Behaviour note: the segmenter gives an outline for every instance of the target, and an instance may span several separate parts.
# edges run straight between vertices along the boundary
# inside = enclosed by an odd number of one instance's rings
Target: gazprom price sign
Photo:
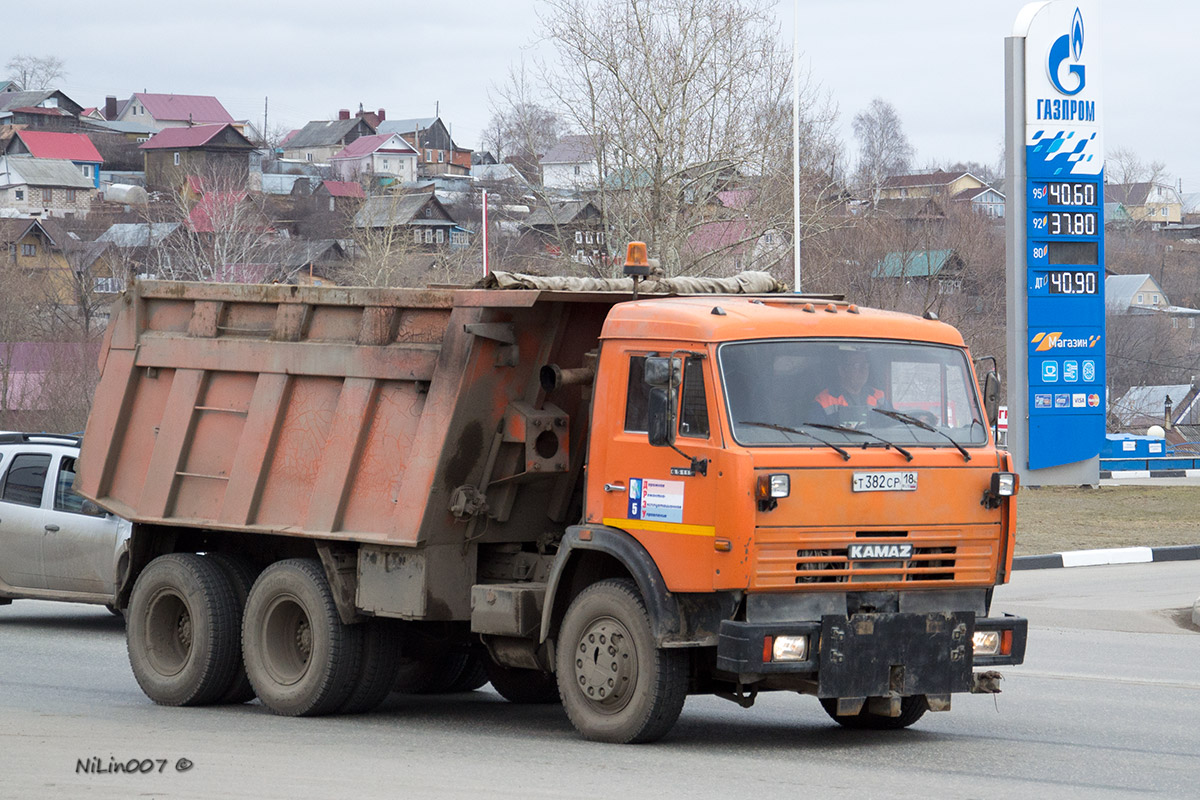
[[[1024,49],[1025,165],[1024,173],[1027,384],[1027,461],[1030,471],[1074,463],[1098,456],[1105,432],[1104,216],[1098,15],[1088,1],[1055,0],[1027,6],[1019,20],[1028,18]]]

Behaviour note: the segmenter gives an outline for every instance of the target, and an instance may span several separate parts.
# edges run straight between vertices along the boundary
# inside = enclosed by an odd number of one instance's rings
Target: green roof
[[[953,254],[953,249],[901,252],[890,252],[881,260],[873,273],[873,277],[897,278],[914,277],[930,277],[938,275]]]

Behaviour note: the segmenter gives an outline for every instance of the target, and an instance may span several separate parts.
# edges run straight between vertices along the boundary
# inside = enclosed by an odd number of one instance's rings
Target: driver
[[[836,367],[837,380],[835,385],[822,390],[814,399],[814,417],[836,422],[852,419],[861,419],[867,408],[888,408],[884,392],[868,383],[870,365],[867,353],[861,350],[848,350],[839,352],[840,358]]]

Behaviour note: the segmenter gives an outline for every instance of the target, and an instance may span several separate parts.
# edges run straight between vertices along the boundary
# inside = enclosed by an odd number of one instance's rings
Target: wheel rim
[[[615,714],[625,708],[633,694],[638,672],[637,655],[632,636],[624,625],[614,618],[605,616],[595,619],[585,628],[575,649],[574,669],[576,685],[584,698],[602,713]]]
[[[159,675],[172,676],[182,671],[190,657],[193,641],[193,629],[190,611],[182,596],[169,589],[161,589],[153,596],[148,604],[146,615],[146,655],[151,666]]]
[[[266,610],[263,626],[264,638],[263,656],[265,670],[274,681],[282,685],[290,685],[299,681],[307,670],[312,653],[312,626],[307,612],[294,596],[275,597]]]

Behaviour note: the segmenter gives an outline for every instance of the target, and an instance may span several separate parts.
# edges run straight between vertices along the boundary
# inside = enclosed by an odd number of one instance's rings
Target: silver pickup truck
[[[72,490],[80,442],[78,437],[53,434],[0,433],[0,606],[22,598],[102,604],[113,608],[120,573],[125,567],[131,523],[104,511]]]

